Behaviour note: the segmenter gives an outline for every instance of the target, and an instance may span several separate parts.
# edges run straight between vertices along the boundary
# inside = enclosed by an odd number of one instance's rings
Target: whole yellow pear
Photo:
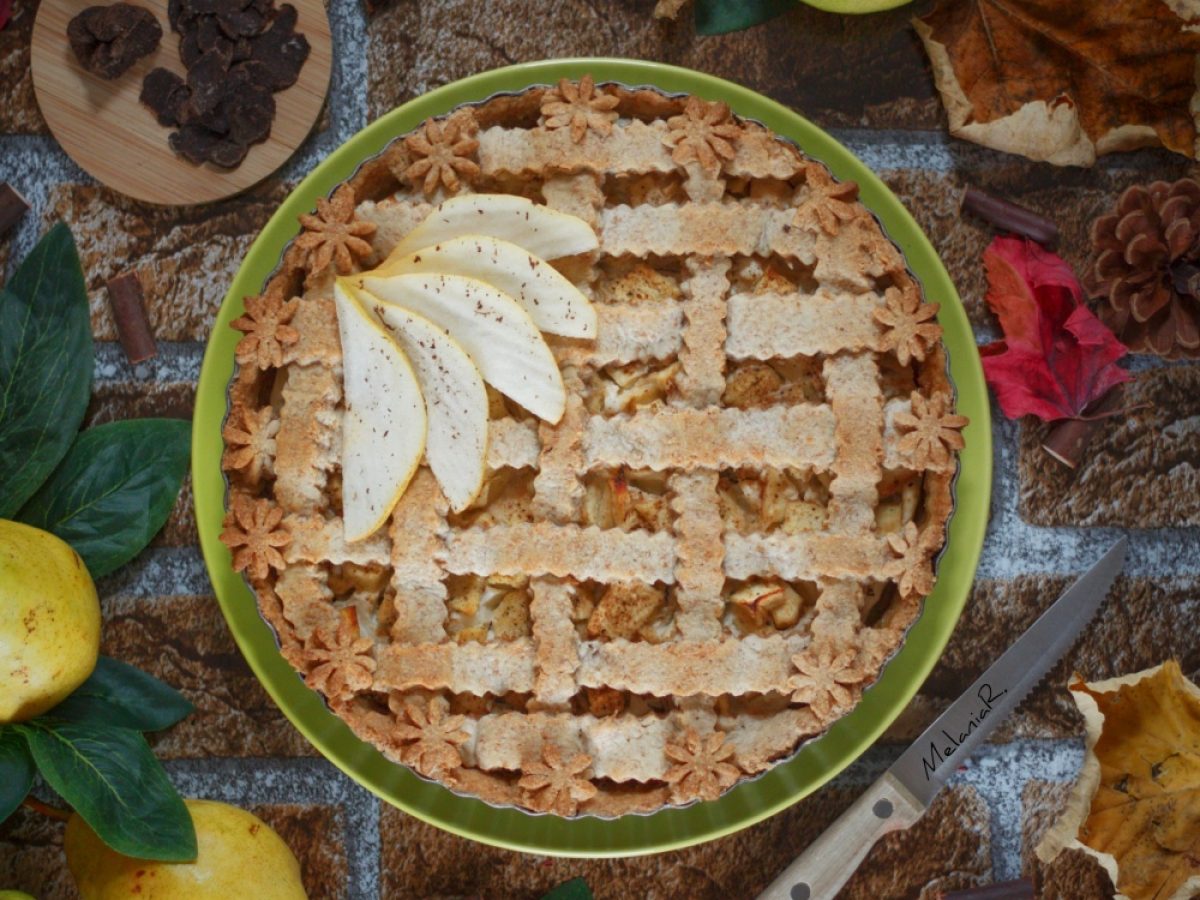
[[[78,815],[72,815],[66,829],[64,846],[68,865],[82,900],[125,900],[134,895],[140,900],[227,900],[239,897],[252,897],[256,900],[306,900],[298,861],[279,835],[254,815],[235,806],[211,801],[190,799],[185,801],[196,830],[198,855],[193,863],[173,863],[139,860],[120,855],[105,845]]]
[[[88,678],[96,666],[99,650],[101,616],[97,591],[82,559],[70,546],[52,534],[21,523],[0,519],[0,724],[27,720],[56,706]]]

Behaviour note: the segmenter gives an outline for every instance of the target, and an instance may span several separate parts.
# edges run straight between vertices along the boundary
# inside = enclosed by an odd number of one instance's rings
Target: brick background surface
[[[106,650],[177,685],[196,704],[196,714],[154,743],[183,793],[238,803],[262,814],[298,853],[312,898],[535,897],[555,884],[583,874],[600,897],[751,897],[833,819],[1119,533],[1131,539],[1130,565],[1101,614],[1047,679],[956,778],[917,827],[877,846],[842,896],[850,899],[932,898],[936,891],[1028,875],[1038,879],[1040,897],[1088,900],[1112,895],[1107,875],[1077,853],[1044,867],[1031,850],[1060,810],[1081,760],[1081,724],[1063,687],[1072,669],[1094,679],[1142,668],[1175,654],[1193,679],[1200,674],[1200,650],[1194,637],[1200,618],[1200,367],[1137,357],[1128,416],[1107,424],[1076,473],[1057,467],[1038,449],[1041,428],[995,420],[995,480],[990,524],[975,590],[947,650],[917,697],[881,742],[828,787],[772,819],[718,841],[666,854],[615,860],[559,860],[489,848],[450,836],[381,803],[320,758],[269,699],[240,655],[219,613],[198,549],[188,485],[163,532],[138,560],[101,582]],[[1078,269],[1088,262],[1088,224],[1130,184],[1184,174],[1190,161],[1151,151],[1105,158],[1092,170],[1053,168],[950,140],[921,48],[907,22],[931,1],[868,17],[838,17],[802,7],[768,26],[720,38],[697,38],[686,15],[675,23],[652,19],[652,0],[374,1],[368,13],[358,0],[331,0],[335,63],[329,104],[317,131],[280,173],[241,197],[195,208],[157,208],[129,201],[90,181],[48,137],[34,100],[27,62],[35,2],[16,0],[14,19],[0,34],[0,175],[28,196],[35,208],[9,240],[0,240],[0,279],[52,220],[66,220],[76,235],[87,271],[97,345],[94,396],[87,418],[94,424],[134,416],[190,417],[202,352],[216,311],[244,252],[286,192],[332,149],[391,107],[454,79],[513,62],[569,55],[622,55],[691,66],[762,91],[827,128],[883,177],[926,231],[949,269],[981,343],[998,336],[986,308],[980,255],[992,233],[956,213],[963,185],[984,186],[1059,220],[1062,254]],[[46,900],[76,896],[61,860],[61,827],[20,811],[0,828],[0,887],[21,887]],[[141,276],[160,353],[154,360],[131,368],[120,352],[103,288],[106,278],[127,269]]]

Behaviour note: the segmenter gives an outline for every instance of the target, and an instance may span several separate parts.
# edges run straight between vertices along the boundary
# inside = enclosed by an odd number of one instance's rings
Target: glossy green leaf
[[[169,861],[189,861],[195,859],[197,851],[194,827],[185,805],[143,737],[138,731],[88,723],[57,721],[46,716],[15,727],[25,736],[41,774],[50,787],[71,805],[105,843],[119,853],[136,858]]]
[[[60,223],[52,228],[20,265],[0,295],[0,474],[0,518],[12,518],[62,460],[81,424],[89,398],[93,366],[93,354],[88,299],[75,245],[69,229]]]
[[[47,718],[83,723],[101,724],[141,731],[156,731],[168,728],[191,713],[195,708],[182,694],[158,679],[132,666],[106,656],[101,656],[93,673],[82,685],[47,714]]]
[[[0,726],[0,823],[7,819],[20,805],[31,789],[36,772],[34,761],[23,737],[16,729],[10,726]]]
[[[796,7],[796,0],[696,0],[694,7],[695,31],[702,35],[717,35],[746,29],[782,15]]]
[[[592,900],[593,895],[585,880],[579,877],[558,885],[543,896],[542,900]]]
[[[80,433],[59,467],[20,511],[19,520],[51,532],[68,542],[81,555],[94,579],[106,575],[136,556],[163,526],[177,498],[189,462],[190,422],[173,419],[143,419],[113,422]]]

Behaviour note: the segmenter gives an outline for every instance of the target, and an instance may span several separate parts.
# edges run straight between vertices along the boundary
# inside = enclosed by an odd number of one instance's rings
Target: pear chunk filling
[[[485,486],[490,406],[488,385],[545,422],[557,423],[565,412],[566,392],[558,364],[541,332],[579,339],[595,339],[598,316],[588,298],[546,260],[590,252],[598,246],[596,234],[585,221],[514,195],[463,195],[444,202],[400,242],[378,269],[336,281],[334,293],[343,353],[346,403],[342,447],[343,513],[347,541],[364,540],[385,523],[424,457],[454,513],[469,509]]]

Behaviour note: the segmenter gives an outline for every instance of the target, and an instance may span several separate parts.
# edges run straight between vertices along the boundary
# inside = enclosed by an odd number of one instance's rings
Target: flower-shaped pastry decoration
[[[450,193],[457,193],[461,185],[460,176],[469,182],[480,175],[480,168],[476,160],[479,144],[473,135],[479,130],[473,112],[464,108],[444,120],[428,119],[418,131],[404,138],[405,146],[413,158],[404,175],[414,187],[419,184],[426,196],[432,195],[441,183]]]
[[[230,513],[226,516],[226,526],[219,538],[232,552],[235,572],[246,572],[253,580],[261,580],[267,577],[271,569],[282,571],[286,564],[279,550],[290,542],[290,534],[279,527],[283,514],[282,510],[266,499],[255,499],[243,494],[234,494]]]
[[[312,688],[335,700],[343,700],[372,687],[376,662],[373,656],[374,641],[361,635],[355,607],[342,607],[336,629],[320,628],[315,630],[306,644],[304,652],[309,666],[305,681]]]
[[[556,745],[546,742],[543,747],[543,762],[529,761],[522,766],[524,774],[517,783],[523,793],[523,802],[531,809],[541,812],[552,812],[561,816],[573,816],[578,810],[579,804],[595,796],[598,789],[582,774],[591,766],[591,757],[580,752],[569,760],[565,760],[561,751]]]
[[[926,596],[932,591],[934,583],[932,564],[919,539],[920,532],[916,524],[909,521],[901,532],[890,534],[887,539],[889,547],[894,555],[899,561],[900,570],[898,574],[897,585],[902,596],[915,594]]]
[[[730,108],[723,102],[707,102],[692,95],[687,99],[683,113],[668,120],[668,133],[664,140],[667,145],[673,147],[672,158],[679,166],[695,160],[712,178],[720,174],[724,161],[733,159],[736,154],[734,145],[742,136],[742,128],[732,120]]]
[[[246,365],[254,364],[261,370],[282,366],[285,348],[299,342],[299,332],[289,324],[297,311],[300,302],[298,298],[293,298],[285,302],[280,291],[272,289],[263,294],[246,297],[244,303],[245,313],[230,323],[232,328],[245,333],[235,348],[235,356],[239,364]]]
[[[560,80],[557,87],[547,90],[541,101],[542,126],[548,129],[570,128],[571,141],[578,143],[583,141],[589,129],[602,136],[611,135],[613,124],[619,115],[614,111],[619,102],[618,97],[597,91],[591,75],[585,75],[577,84],[566,79]]]
[[[221,463],[225,471],[241,471],[252,485],[258,484],[264,474],[273,474],[274,460],[276,453],[276,436],[280,427],[280,422],[269,404],[260,409],[236,408],[222,429],[222,436],[227,446]]]
[[[895,415],[895,425],[903,434],[898,444],[899,451],[906,456],[913,469],[944,468],[952,464],[954,451],[963,450],[965,443],[960,430],[970,422],[967,417],[951,413],[949,409],[949,397],[940,394],[929,398],[914,392],[911,396],[911,413],[901,412]]]
[[[375,234],[376,226],[372,223],[358,220],[355,215],[355,192],[349,184],[343,184],[328,198],[317,198],[317,214],[305,214],[298,217],[303,229],[294,244],[304,256],[309,273],[308,277],[310,281],[334,266],[337,273],[346,274],[356,270],[358,262],[370,256],[372,249],[368,239]]]
[[[941,338],[942,330],[934,320],[939,309],[939,303],[922,303],[918,292],[914,289],[889,288],[885,293],[885,303],[874,311],[874,319],[885,327],[881,342],[881,349],[885,352],[894,352],[901,365],[909,365],[914,358],[923,361],[928,351]]]
[[[827,721],[834,713],[848,708],[853,702],[852,688],[866,681],[869,675],[864,655],[855,647],[836,646],[833,641],[825,640],[808,648],[802,653],[791,658],[798,671],[789,678],[793,702],[807,703],[821,721]]]
[[[422,706],[417,699],[394,693],[389,699],[389,708],[397,717],[397,723],[388,738],[389,743],[396,744],[400,760],[427,777],[438,778],[462,765],[460,746],[470,737],[462,728],[467,718],[461,715],[447,715],[450,703],[442,697],[432,697],[426,706]]]
[[[734,748],[724,744],[725,734],[718,731],[703,737],[689,727],[678,743],[667,743],[664,754],[675,763],[664,775],[664,779],[671,787],[672,800],[677,803],[696,798],[709,801],[717,799],[723,791],[738,780],[740,773],[734,761]]]
[[[852,221],[857,213],[855,205],[860,189],[855,181],[836,181],[822,165],[811,165],[806,170],[805,187],[801,189],[804,199],[793,217],[794,224],[802,225],[811,219],[815,219],[817,226],[830,237],[835,237],[839,234],[842,224]]]

